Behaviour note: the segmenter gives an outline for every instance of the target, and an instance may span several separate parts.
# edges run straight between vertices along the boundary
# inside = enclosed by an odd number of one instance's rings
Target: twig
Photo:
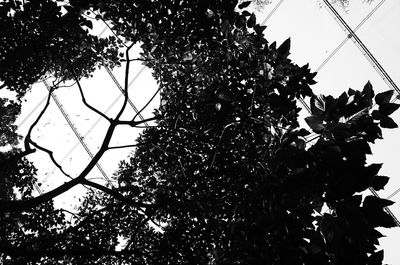
[[[141,114],[144,109],[147,108],[148,105],[152,102],[155,97],[160,91],[162,88],[161,84],[160,86],[150,99],[145,105],[145,106],[136,113],[132,120],[133,123],[134,121],[139,114]]]
[[[33,129],[37,124],[41,118],[44,114],[50,104],[51,95],[54,90],[54,87],[50,89],[49,92],[46,103],[44,107],[36,119],[32,124],[29,129],[26,136],[25,137],[24,144],[26,151],[31,150],[30,144],[31,136]],[[45,80],[44,82],[46,82]]]
[[[32,140],[30,138],[30,143],[38,149],[42,151],[47,153],[49,156],[51,160],[62,173],[67,177],[71,179],[73,179],[72,177],[63,170],[61,166],[55,159],[52,151],[41,146]]]
[[[120,110],[115,119],[115,120],[119,120],[125,109],[128,102],[128,98],[129,98],[128,94],[129,82],[129,71],[130,67],[129,54],[129,50],[130,50],[132,46],[128,46],[125,52],[126,61],[127,59],[125,70],[124,90],[124,101],[122,106]]]
[[[120,149],[124,148],[135,147],[149,144],[151,143],[140,143],[138,144],[124,145],[120,146],[116,146],[108,147],[108,150],[115,149]]]
[[[84,94],[83,91],[82,87],[74,71],[72,70],[73,75],[79,89],[81,95],[82,101],[86,107],[95,112],[96,113],[101,116],[108,121],[110,121],[110,118],[106,116],[106,115],[89,104],[87,102]]]

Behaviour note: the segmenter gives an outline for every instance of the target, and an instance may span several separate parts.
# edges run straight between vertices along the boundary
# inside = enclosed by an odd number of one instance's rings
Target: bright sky
[[[266,37],[270,42],[277,41],[278,45],[290,36],[292,45],[291,52],[291,59],[300,66],[310,62],[311,69],[316,70],[335,48],[348,36],[326,9],[322,0],[274,0],[265,9],[257,13],[259,23],[277,6],[278,7],[267,22]],[[353,30],[381,1],[381,5],[356,33],[397,85],[400,85],[400,36],[400,0],[375,0],[372,4],[362,3],[362,0],[353,0],[346,11],[336,8]],[[319,82],[313,87],[315,94],[329,94],[337,96],[349,88],[361,90],[369,79],[376,91],[385,91],[390,89],[353,42],[349,39],[344,46],[322,67],[315,79]],[[78,144],[78,140],[53,101],[48,111],[34,131],[33,139],[54,151],[55,157],[69,174],[75,177],[90,159],[84,148]],[[86,109],[80,101],[77,86],[56,90],[56,95],[73,123],[89,148],[95,153],[105,132],[107,122],[103,120],[97,123],[98,115]],[[383,130],[384,139],[373,146],[373,156],[370,161],[384,164],[380,174],[389,176],[391,179],[385,190],[378,193],[384,199],[400,188],[400,180],[396,173],[400,171],[400,163],[396,160],[400,150],[399,130]],[[81,81],[88,101],[102,111],[110,110],[106,113],[114,117],[122,103],[121,93],[105,70],[101,69],[95,73],[93,79]],[[130,89],[130,98],[139,110],[143,107],[157,89],[156,84],[149,70],[145,69],[135,80]],[[22,122],[33,111],[31,115],[20,125],[20,132],[23,136],[42,108],[34,109],[47,93],[44,84],[38,83],[26,97],[27,102],[24,106],[21,117],[17,120],[17,124]],[[39,169],[39,180],[43,182],[42,189],[45,191],[68,180],[49,164],[47,155],[37,151],[32,157]],[[400,229],[382,230],[388,236],[381,241],[385,250],[385,262],[396,265],[400,260],[400,254],[396,247],[396,241],[400,241]],[[120,149],[106,153],[99,163],[110,178],[114,172],[120,160],[126,157],[132,149]],[[112,143],[116,145],[133,144],[141,129],[122,128],[115,133]],[[77,200],[84,192],[84,188],[78,187],[60,197],[56,202],[60,206],[70,208],[76,205]],[[158,104],[158,97],[143,113],[144,118],[151,117],[151,113]],[[136,62],[129,72],[131,81],[142,66]],[[114,73],[120,84],[123,84],[124,69],[115,69]],[[389,209],[400,219],[400,204],[396,204]],[[95,168],[89,177],[98,179],[102,177],[99,170]],[[128,119],[134,115],[134,111],[129,107],[124,116]],[[392,115],[396,122],[400,124],[400,111]],[[95,32],[100,32],[104,25],[95,25]],[[400,193],[391,199],[400,202]],[[120,97],[114,105],[111,104]]]

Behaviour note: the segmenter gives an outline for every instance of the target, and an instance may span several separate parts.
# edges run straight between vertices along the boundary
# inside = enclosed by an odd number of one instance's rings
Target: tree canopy
[[[384,210],[392,201],[361,193],[367,189],[382,190],[389,178],[378,174],[382,164],[366,164],[366,155],[371,153],[370,145],[382,137],[381,128],[394,128],[398,125],[389,117],[400,105],[391,102],[393,91],[375,94],[369,81],[361,90],[350,89],[337,98],[330,96],[316,96],[311,89],[316,73],[312,73],[307,65],[299,66],[290,60],[290,38],[280,45],[267,42],[263,34],[264,26],[257,24],[255,15],[245,9],[252,1],[237,2],[233,0],[129,1],[116,0],[102,1],[80,0],[65,2],[61,1],[40,0],[36,1],[4,1],[0,3],[1,33],[0,47],[2,88],[17,92],[17,102],[1,99],[1,146],[12,146],[11,150],[0,154],[0,164],[2,196],[0,202],[0,260],[6,264],[218,264],[382,264],[383,250],[377,251],[378,239],[383,235],[375,228],[396,226],[395,220]],[[81,173],[64,184],[36,197],[31,194],[40,177],[29,159],[30,152],[46,152],[65,174],[52,155],[52,151],[42,147],[31,136],[31,132],[48,108],[52,92],[68,79],[76,81],[85,105],[108,121],[109,125],[99,150]],[[155,120],[155,126],[147,127],[131,144],[137,148],[117,169],[113,186],[105,186],[87,179],[87,175],[107,150],[124,146],[110,146],[110,139],[119,125],[140,126],[144,122],[137,120],[138,113],[128,121],[120,119],[128,101],[127,83],[130,64],[133,60],[140,60],[153,71],[161,97],[160,106],[148,120]],[[86,103],[80,79],[91,75],[98,66],[125,66],[125,99],[118,114],[111,118]],[[21,99],[32,84],[51,75],[55,77],[45,106],[23,139],[23,148],[15,147],[19,140],[14,122],[20,110]],[[90,187],[76,213],[53,207],[53,199],[77,185]],[[91,14],[100,22],[106,22],[115,35],[100,39],[89,32],[92,24],[86,14]],[[311,114],[305,119],[309,128],[300,128],[298,99],[309,98]],[[142,50],[140,58],[131,58],[129,52],[136,43]]]

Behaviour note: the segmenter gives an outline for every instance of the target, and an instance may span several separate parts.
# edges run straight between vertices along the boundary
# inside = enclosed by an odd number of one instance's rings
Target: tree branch
[[[150,121],[158,120],[161,117],[159,116],[156,116],[149,118],[138,121],[134,121],[134,119],[130,121],[119,121],[117,122],[121,125],[128,125],[132,127],[137,127],[139,125],[147,122]]]
[[[51,95],[54,89],[55,88],[50,88],[46,103],[44,107],[36,119],[32,124],[29,129],[26,136],[25,137],[24,142],[24,146],[26,151],[31,150],[30,144],[31,138],[31,134],[33,130],[33,129],[37,124],[41,118],[44,114],[50,104]],[[46,82],[45,80],[44,82]]]
[[[116,146],[108,147],[108,150],[117,149],[127,148],[131,147],[135,147],[150,144],[148,143],[141,143],[137,144],[125,145],[120,146]]]
[[[126,64],[125,71],[124,90],[124,101],[122,106],[120,110],[115,119],[115,120],[119,120],[125,109],[128,102],[128,97],[129,79],[129,72],[130,66],[129,51],[130,50],[132,46],[128,46],[125,52],[125,57],[127,61]]]
[[[145,105],[145,106],[136,113],[132,120],[132,123],[136,123],[135,122],[136,117],[140,115],[147,106],[152,102],[155,97],[160,91],[162,88],[161,84],[160,86],[150,99]]]
[[[114,131],[118,123],[112,120],[111,119],[111,123],[107,131],[99,151],[95,154],[93,158],[79,175],[75,178],[70,181],[65,183],[50,191],[42,194],[36,197],[27,200],[9,201],[0,201],[0,212],[19,212],[28,211],[42,203],[49,201],[72,188],[77,185],[82,183],[85,179],[85,178],[96,165],[96,164],[107,150],[110,141],[112,137]]]
[[[85,179],[80,183],[83,184],[84,184],[100,190],[123,202],[129,205],[137,208],[146,207],[151,207],[155,205],[149,204],[138,202],[132,201],[132,200],[124,196],[118,192],[112,189],[110,189],[104,186],[94,182]]]
[[[71,179],[73,179],[70,175],[65,172],[61,166],[55,159],[52,151],[41,146],[32,140],[30,140],[30,143],[38,149],[47,153],[49,156],[51,160],[62,173],[66,176]]]
[[[110,121],[110,118],[106,116],[106,115],[89,104],[88,104],[84,95],[82,87],[74,71],[72,70],[73,75],[79,89],[81,95],[82,101],[86,107],[93,111],[99,115],[101,116],[108,121]]]

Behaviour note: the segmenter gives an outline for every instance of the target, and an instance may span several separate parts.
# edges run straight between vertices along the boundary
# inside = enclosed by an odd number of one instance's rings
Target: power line
[[[122,93],[121,96],[125,94],[124,90],[109,68],[106,66],[104,66],[107,72],[118,88],[121,92]],[[130,99],[128,96],[128,102],[132,108],[136,113],[139,117],[144,123],[147,128],[150,125],[145,121],[144,120],[144,118],[134,104]],[[143,66],[136,74],[134,78],[132,79],[128,85],[128,89],[130,87],[132,83],[136,80],[145,69],[147,67]]]
[[[261,25],[265,25],[265,24],[271,17],[283,2],[285,0],[280,0],[271,11],[262,22]]]
[[[81,136],[65,111],[62,105],[59,101],[54,92],[51,95],[54,101],[59,109],[66,120],[68,124],[83,147],[90,157],[92,160],[94,156],[94,155],[84,141],[82,136]],[[100,164],[96,162],[96,166],[99,170],[105,179],[108,183],[108,184],[112,185],[112,183],[110,179],[102,168]],[[49,92],[50,94],[51,89],[47,81],[43,81],[44,84]]]
[[[390,87],[398,94],[400,94],[400,90],[378,61],[376,59],[355,33],[348,25],[340,15],[333,7],[328,0],[323,0],[325,4],[328,8],[330,10],[331,14],[338,23],[342,28],[343,30],[349,34],[349,38],[351,38],[358,48],[363,54],[377,72],[388,85]]]
[[[383,75],[384,77],[392,88],[394,90],[398,93],[400,92],[399,88],[396,85],[390,77],[375,58],[354,32],[348,25],[340,15],[327,0],[323,0],[326,5],[329,9],[334,18],[340,24],[343,29],[349,33],[349,37],[351,37],[355,40],[355,44],[357,44],[357,47],[362,51],[364,56],[368,59],[373,66],[378,72],[381,76]],[[388,207],[384,207],[385,211],[393,218],[397,226],[400,226],[400,222]],[[368,188],[374,196],[380,198],[376,191],[371,187]]]
[[[349,36],[348,34],[345,39],[333,50],[330,54],[320,65],[316,70],[316,72],[319,72],[332,57],[342,48],[347,41],[347,40],[351,38],[350,34]],[[367,14],[361,22],[355,27],[353,31],[356,32],[379,8],[385,1],[386,0],[382,0],[380,3],[375,6],[371,12]]]

